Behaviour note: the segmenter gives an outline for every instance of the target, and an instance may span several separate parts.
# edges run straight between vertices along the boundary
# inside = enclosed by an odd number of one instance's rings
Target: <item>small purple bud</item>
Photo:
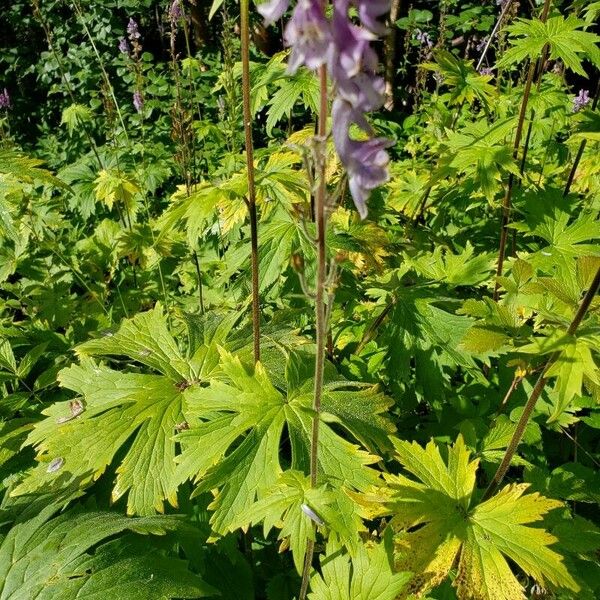
[[[127,33],[130,41],[138,40],[141,36],[139,32],[138,23],[132,18],[130,18],[127,27]]]
[[[180,0],[173,0],[173,1],[170,7],[169,14],[170,20],[174,23],[178,21],[182,18],[183,14],[181,5]]]
[[[428,33],[417,29],[416,32],[415,38],[420,42],[422,46],[426,46],[430,49],[433,45],[433,42],[430,37]]]
[[[590,95],[588,90],[583,90],[582,88],[577,96],[573,98],[573,112],[576,113],[580,111],[584,108],[590,103],[591,99]]]
[[[119,51],[123,54],[127,54],[128,55],[130,51],[129,45],[126,38],[122,36],[119,40],[119,44],[118,47]]]
[[[6,88],[4,88],[4,89],[0,94],[0,109],[4,109],[8,110],[11,106],[11,100],[8,92]]]
[[[142,95],[140,91],[136,90],[133,95],[133,104],[137,112],[140,113],[143,111],[144,105],[144,100]]]
[[[493,68],[491,67],[481,67],[478,72],[479,72],[480,75],[485,75],[483,76],[489,75],[493,75]]]
[[[489,38],[486,36],[477,44],[476,49],[477,52],[482,52],[485,48],[488,42]]]

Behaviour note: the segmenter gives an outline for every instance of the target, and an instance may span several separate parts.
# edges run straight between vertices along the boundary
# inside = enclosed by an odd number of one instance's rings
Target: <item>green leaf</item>
[[[549,49],[549,59],[553,61],[562,61],[567,68],[584,77],[588,76],[582,66],[582,57],[587,58],[597,66],[600,66],[600,50],[597,45],[600,40],[600,36],[593,33],[580,30],[588,24],[571,15],[566,18],[562,16],[551,17],[544,23],[538,19],[530,20],[521,19],[507,28],[512,42],[512,47],[508,49],[498,63],[500,68],[520,62],[527,58],[534,61],[542,54],[543,48],[547,45]]]
[[[148,598],[194,598],[212,596],[217,591],[190,572],[182,560],[164,555],[154,548],[150,540],[133,545],[131,535],[125,539],[107,540],[128,530],[143,535],[161,535],[180,526],[176,519],[165,517],[129,518],[108,512],[88,512],[77,508],[52,518],[59,507],[51,504],[30,520],[17,522],[0,542],[0,599],[73,600],[77,598],[127,600],[142,600]]]
[[[280,450],[283,430],[286,425],[292,448],[292,468],[302,470],[308,466],[312,425],[312,396],[307,394],[285,396],[273,386],[263,366],[259,362],[253,372],[248,371],[237,357],[221,349],[221,368],[225,376],[225,381],[212,380],[207,388],[194,387],[186,390],[186,402],[191,417],[189,431],[182,432],[177,438],[182,447],[182,454],[177,460],[176,483],[191,478],[200,483],[196,493],[220,488],[211,508],[215,511],[210,521],[215,531],[222,534],[235,528],[244,515],[257,500],[263,499],[276,484],[282,472]],[[352,489],[363,490],[377,482],[377,473],[368,466],[378,459],[335,433],[325,420],[321,422],[318,458],[320,478],[331,479]],[[337,415],[343,427],[351,431],[360,429],[356,422],[357,415],[353,415],[354,422],[339,410]],[[369,405],[365,402],[364,414],[369,412]],[[381,401],[375,396],[374,408]]]
[[[356,554],[352,559],[338,550],[333,552],[329,547],[328,552],[321,560],[321,574],[317,573],[311,578],[309,600],[396,600],[410,578],[410,574],[394,572],[393,565],[383,544],[371,544],[360,545]]]
[[[238,520],[232,523],[232,527],[237,528],[264,522],[265,538],[274,526],[280,529],[278,540],[287,540],[292,553],[295,567],[298,573],[302,573],[308,540],[315,541],[314,522],[323,530],[331,530],[337,533],[344,544],[355,547],[358,542],[360,532],[366,531],[360,518],[356,513],[352,500],[339,489],[331,489],[326,486],[311,487],[310,478],[297,471],[290,470],[283,473],[276,484],[259,500],[238,516]]]
[[[494,87],[489,82],[492,76],[478,74],[471,61],[462,60],[445,50],[434,51],[435,63],[424,63],[422,67],[429,70],[440,72],[443,77],[443,84],[452,88],[449,99],[451,105],[461,105],[465,103],[472,104],[477,99],[487,108],[497,94]]]
[[[15,495],[34,492],[42,488],[59,489],[68,486],[86,486],[98,478],[128,441],[127,449],[121,458],[112,492],[113,502],[127,493],[127,513],[145,515],[163,511],[164,499],[176,506],[176,486],[174,482],[176,443],[172,436],[186,423],[184,392],[187,387],[198,384],[212,373],[219,362],[206,357],[210,351],[216,353],[216,347],[199,349],[191,360],[185,360],[168,330],[162,310],[158,306],[153,310],[125,321],[116,332],[109,331],[102,337],[82,344],[77,350],[82,358],[82,364],[63,369],[59,375],[60,384],[80,395],[75,401],[54,404],[43,412],[48,417],[36,425],[26,442],[37,448],[39,464],[14,491]],[[124,357],[155,370],[157,374],[121,372],[96,364],[89,359],[90,355],[97,356]]]
[[[92,118],[92,114],[89,108],[80,104],[72,104],[63,110],[61,118],[61,125],[66,124],[70,137],[72,135],[76,127],[91,120]]]
[[[19,181],[27,183],[31,183],[38,181],[68,190],[70,189],[68,185],[56,177],[49,171],[41,167],[44,161],[34,158],[30,158],[12,150],[0,149],[0,174],[6,174]]]

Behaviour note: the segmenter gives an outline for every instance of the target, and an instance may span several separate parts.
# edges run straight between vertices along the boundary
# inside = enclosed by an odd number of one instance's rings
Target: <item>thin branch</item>
[[[250,100],[251,88],[250,78],[249,37],[249,0],[241,0],[240,4],[241,24],[242,83],[243,93],[243,111],[247,173],[248,193],[247,203],[249,212],[251,235],[252,302],[253,344],[254,358],[255,362],[260,361],[260,319],[259,286],[258,237],[258,230],[254,165],[254,153],[252,133],[252,117]]]
[[[556,351],[547,360],[523,411],[503,458],[496,472],[484,494],[482,500],[486,500],[495,494],[504,478],[521,441],[536,404],[544,389],[547,382],[546,374],[549,369],[560,356],[560,351]],[[573,336],[579,327],[600,287],[600,270],[599,268],[567,332],[568,336]]]

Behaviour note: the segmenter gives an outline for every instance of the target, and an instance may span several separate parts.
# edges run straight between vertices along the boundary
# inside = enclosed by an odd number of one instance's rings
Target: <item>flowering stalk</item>
[[[310,455],[310,480],[312,488],[317,485],[319,432],[329,314],[332,306],[335,266],[328,264],[326,239],[328,214],[335,208],[336,197],[328,194],[326,177],[329,100],[328,87],[330,77],[335,92],[332,99],[332,136],[335,147],[347,174],[348,186],[361,219],[367,216],[367,202],[371,191],[387,181],[389,159],[386,150],[392,142],[376,136],[366,117],[366,113],[379,109],[384,102],[385,81],[376,74],[377,56],[370,43],[386,31],[380,20],[390,9],[390,0],[333,0],[333,17],[327,19],[328,0],[298,0],[291,19],[285,30],[284,40],[291,49],[288,71],[293,72],[302,66],[319,71],[320,97],[317,134],[313,154],[316,176],[315,205],[317,270],[314,295],[316,324],[316,340],[312,429]],[[278,20],[289,7],[290,0],[268,0],[257,8],[268,24]],[[308,590],[314,547],[314,537],[308,540],[299,599],[304,600]],[[363,131],[364,137],[359,140],[352,137],[351,130],[356,128]],[[356,9],[360,24],[353,22],[349,17],[350,8]]]
[[[252,132],[252,121],[250,91],[249,28],[249,0],[241,0],[240,4],[241,22],[241,36],[243,107],[247,176],[248,191],[247,204],[250,218],[251,238],[252,301],[253,349],[255,363],[260,360],[260,321],[258,251],[258,228],[257,217],[253,143]]]

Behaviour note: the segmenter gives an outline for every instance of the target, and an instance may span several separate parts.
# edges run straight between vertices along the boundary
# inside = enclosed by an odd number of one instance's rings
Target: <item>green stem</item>
[[[318,131],[318,135],[322,150],[318,160],[318,167],[319,175],[317,192],[315,198],[315,215],[317,234],[317,270],[315,295],[316,341],[314,383],[313,414],[310,456],[310,480],[312,488],[317,486],[318,466],[319,430],[324,377],[325,357],[327,338],[327,325],[326,288],[328,266],[326,252],[326,238],[327,218],[326,203],[327,199],[326,172],[327,165],[326,156],[327,121],[328,110],[327,67],[323,66],[319,69],[320,91],[320,101]],[[299,600],[305,600],[310,579],[310,574],[314,549],[314,540],[309,540],[304,566]]]
[[[548,370],[560,356],[560,350],[551,355],[545,364],[541,373],[527,402],[500,465],[484,494],[482,500],[486,500],[495,494],[504,478],[521,441],[536,404],[544,389],[547,382],[546,374]],[[567,331],[567,336],[573,336],[579,327],[600,287],[600,270],[599,268],[576,314]]]
[[[251,95],[249,47],[250,43],[249,32],[249,0],[240,0],[241,26],[241,51],[242,65],[243,111],[247,175],[248,191],[247,204],[249,213],[251,233],[251,259],[252,281],[252,314],[254,362],[260,361],[260,320],[259,287],[258,242],[258,227],[254,164],[254,153],[252,133]]]

